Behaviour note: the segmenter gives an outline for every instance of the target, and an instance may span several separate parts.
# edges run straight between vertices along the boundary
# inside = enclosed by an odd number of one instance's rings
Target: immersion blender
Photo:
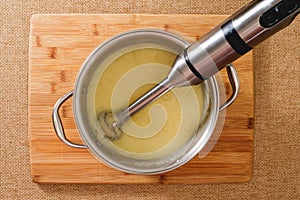
[[[209,78],[229,64],[249,51],[255,46],[273,34],[289,25],[300,12],[300,0],[254,0],[242,8],[218,26],[209,32],[197,41],[188,46],[176,59],[167,77],[155,87],[148,92],[127,108],[117,113],[100,113],[98,118],[106,136],[113,140],[118,139],[121,135],[121,128],[128,119],[132,115],[174,87],[200,84],[204,81]]]

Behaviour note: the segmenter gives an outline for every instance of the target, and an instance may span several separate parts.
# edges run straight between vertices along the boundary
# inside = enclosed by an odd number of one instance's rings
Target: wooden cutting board
[[[253,113],[254,115],[252,51],[234,63],[237,69],[240,78],[241,88],[238,98],[227,110],[225,125],[218,141],[210,153],[205,157],[201,159],[197,156],[182,167],[164,174],[147,176],[127,174],[107,167],[94,157],[88,150],[71,148],[62,143],[56,136],[52,126],[51,114],[54,103],[65,93],[72,90],[78,70],[91,51],[105,40],[122,32],[138,28],[156,28],[177,33],[184,37],[196,40],[226,18],[226,16],[206,15],[157,15],[139,14],[119,15],[106,14],[102,15],[32,15],[31,23],[29,57],[29,121],[31,173],[34,182],[43,183],[112,183],[116,184],[135,183],[183,183],[187,184],[204,183],[221,183],[244,182],[251,180],[253,149]],[[72,112],[71,99],[62,106],[61,112],[62,120],[66,130],[67,136],[72,142],[82,143],[75,126]],[[226,91],[230,93],[230,87],[227,80],[225,80]]]

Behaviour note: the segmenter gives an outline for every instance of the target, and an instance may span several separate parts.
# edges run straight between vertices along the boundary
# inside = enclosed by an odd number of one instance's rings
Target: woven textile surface
[[[254,49],[255,101],[255,131],[253,177],[249,183],[235,184],[173,185],[109,185],[57,184],[36,184],[31,181],[30,172],[28,118],[28,91],[28,51],[30,18],[32,14],[53,13],[65,14],[72,13],[98,14],[103,13],[139,13],[162,14],[231,14],[250,0],[225,0],[221,1],[215,0],[208,1],[198,0],[88,0],[0,0],[0,7],[0,96],[1,170],[0,199],[125,199],[300,199],[300,193],[300,99],[300,16],[287,28],[261,44]]]

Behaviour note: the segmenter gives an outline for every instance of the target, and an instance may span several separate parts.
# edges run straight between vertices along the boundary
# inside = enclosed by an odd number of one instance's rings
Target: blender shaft
[[[174,87],[169,81],[168,79],[165,79],[162,81],[157,85],[140,98],[124,110],[116,114],[116,121],[118,125],[118,126],[122,126],[128,119],[131,116],[155,100],[161,96],[166,93]]]

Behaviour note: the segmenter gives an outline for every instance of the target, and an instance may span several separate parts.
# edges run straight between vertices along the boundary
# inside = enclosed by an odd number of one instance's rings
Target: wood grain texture
[[[197,156],[180,168],[164,174],[147,176],[129,174],[112,169],[104,165],[87,150],[71,148],[62,143],[56,136],[52,126],[51,115],[54,103],[64,94],[73,89],[77,73],[84,61],[91,51],[105,40],[117,34],[131,29],[151,27],[177,33],[192,40],[196,40],[226,18],[226,16],[204,15],[151,15],[143,14],[121,15],[34,15],[31,20],[31,25],[29,55],[29,122],[31,169],[32,178],[34,182],[45,183],[112,183],[116,184],[137,183],[186,183],[184,184],[246,182],[250,180],[252,173],[254,108],[253,91],[253,74],[252,51],[234,62],[239,75],[241,86],[238,98],[227,110],[226,120],[220,137],[213,149],[207,156],[201,159]],[[75,126],[73,118],[71,99],[64,104],[61,109],[61,115],[67,136],[72,142],[82,143]],[[227,78],[224,83],[227,93],[231,91]]]

